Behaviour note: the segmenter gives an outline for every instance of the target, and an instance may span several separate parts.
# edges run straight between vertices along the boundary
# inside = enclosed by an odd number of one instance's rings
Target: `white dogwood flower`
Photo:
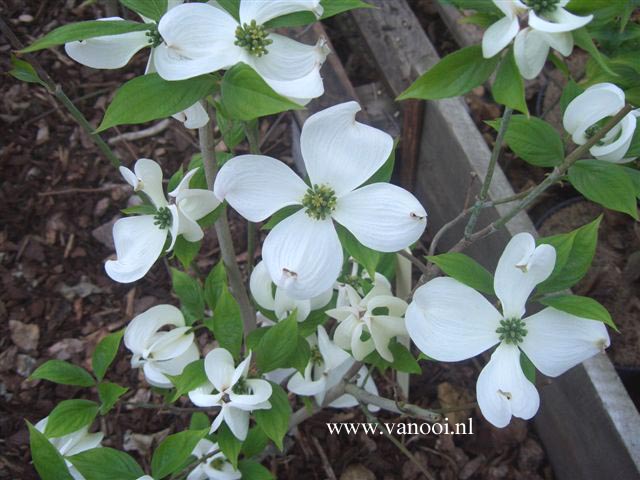
[[[240,479],[242,475],[240,471],[236,470],[221,451],[218,444],[206,439],[202,439],[197,444],[192,453],[197,459],[202,461],[188,474],[186,480],[236,480]],[[209,454],[214,454],[205,459]],[[219,453],[212,453],[217,451]]]
[[[484,417],[496,427],[505,427],[513,416],[529,420],[537,412],[540,398],[535,387],[525,376],[520,364],[521,350],[545,376],[555,377],[608,347],[610,342],[604,323],[579,317],[549,307],[524,319],[525,305],[531,291],[552,273],[556,259],[555,249],[549,245],[536,246],[534,238],[529,233],[520,233],[511,239],[500,259],[495,273],[494,288],[503,308],[501,313],[484,297],[475,290],[451,278],[441,277],[430,281],[416,291],[406,314],[406,325],[411,338],[422,352],[439,361],[453,362],[470,358],[498,344],[489,361],[480,374],[476,387],[477,400]]]
[[[120,172],[128,183],[133,187],[135,192],[141,192],[147,196],[155,209],[155,213],[128,217],[118,220],[113,226],[113,234],[117,260],[108,260],[105,265],[106,273],[115,281],[125,283],[136,281],[144,276],[163,252],[168,235],[171,234],[171,242],[166,250],[170,251],[173,247],[178,235],[183,235],[187,241],[194,242],[201,240],[204,234],[197,221],[213,211],[221,203],[210,190],[188,188],[189,184],[197,169],[192,170],[186,174],[176,189],[168,194],[175,201],[171,205],[164,195],[162,180],[163,175],[160,167],[155,161],[148,159],[141,159],[136,162],[133,172],[125,167],[120,167]]]
[[[311,357],[303,375],[291,368],[292,375],[287,384],[287,389],[292,392],[304,396],[314,396],[317,404],[322,405],[327,392],[337,385],[355,362],[354,358],[330,340],[323,326],[318,326],[317,335],[307,338],[311,348]],[[359,371],[356,384],[374,395],[378,395],[378,390],[366,367],[363,366]],[[351,395],[345,393],[327,406],[335,408],[347,408],[358,405],[357,399]],[[379,407],[369,406],[370,411],[378,411]]]
[[[625,94],[623,90],[611,83],[599,83],[588,88],[570,102],[565,111],[563,118],[563,125],[566,131],[572,135],[573,142],[579,145],[585,144],[609,118],[618,113],[625,105]],[[637,118],[640,114],[640,109],[629,113],[595,145],[588,150],[597,159],[614,163],[627,163],[635,158],[624,158],[631,144],[637,125]]]
[[[204,365],[208,382],[201,386],[189,392],[189,397],[194,404],[201,407],[222,407],[211,427],[211,432],[216,431],[224,420],[232,433],[240,440],[244,441],[247,435],[251,411],[272,408],[269,399],[272,393],[272,387],[268,381],[260,379],[247,379],[251,358],[251,353],[236,368],[231,353],[223,348],[215,348],[206,355]]]
[[[78,430],[69,434],[60,437],[50,438],[48,440],[63,457],[70,457],[77,454],[100,446],[104,433],[100,432],[92,433],[88,432],[89,426],[85,426]],[[65,458],[65,463],[71,476],[76,480],[85,480],[85,477]],[[48,416],[35,424],[35,427],[39,432],[44,433],[48,422]]]
[[[157,30],[154,21],[141,15],[142,20],[148,24],[153,24],[155,28],[145,31],[138,31],[114,35],[95,37],[84,40],[65,43],[65,50],[68,56],[80,64],[97,69],[116,69],[124,67],[139,50],[149,47],[151,50],[145,73],[152,73],[156,71],[154,64],[155,51],[159,41]],[[207,124],[209,120],[207,113],[203,106],[198,102],[182,112],[173,115],[174,118],[184,124],[186,128],[197,129]],[[168,0],[168,10],[184,2],[182,0]],[[122,21],[121,16],[98,19],[102,21]]]
[[[273,311],[278,321],[287,318],[295,309],[297,321],[302,322],[307,318],[311,311],[320,309],[329,303],[332,297],[333,292],[332,288],[327,290],[318,296],[310,299],[301,300],[297,300],[289,296],[284,289],[276,286],[274,292],[274,285],[269,274],[265,263],[262,261],[255,266],[252,272],[250,279],[250,289],[253,297],[258,305],[266,310]]]
[[[486,29],[482,42],[483,57],[488,58],[495,56],[507,46],[515,37],[514,50],[515,60],[520,72],[524,78],[529,79],[535,78],[541,72],[551,47],[564,56],[570,55],[573,49],[574,43],[573,37],[570,32],[582,27],[591,21],[593,16],[576,16],[563,8],[568,4],[570,0],[530,0],[525,2],[518,0],[493,0],[494,4],[506,15]],[[528,16],[528,26],[520,31],[520,21],[519,16]]]
[[[310,11],[320,17],[323,10],[319,0],[280,0],[266,2],[262,0],[241,0],[239,6],[239,22],[225,10],[214,5],[198,3],[190,3],[178,6],[161,18],[157,29],[163,41],[157,48],[154,61],[159,74],[167,80],[180,80],[223,69],[228,69],[241,62],[250,66],[278,93],[302,104],[325,93],[319,71],[329,51],[323,38],[314,46],[305,45],[278,34],[268,32],[264,25],[270,20],[293,12]]]
[[[386,183],[374,183],[362,186],[385,162],[393,149],[393,140],[389,135],[375,128],[356,122],[354,117],[361,107],[355,102],[346,102],[316,113],[305,122],[301,136],[301,149],[311,186],[306,183],[281,161],[262,155],[242,155],[229,160],[219,171],[214,188],[217,197],[225,200],[244,217],[255,222],[261,221],[288,205],[300,205],[301,209],[280,222],[270,231],[263,245],[263,260],[274,283],[296,299],[314,298],[332,287],[342,268],[343,252],[333,220],[346,227],[362,244],[377,251],[394,252],[405,248],[420,238],[426,226],[426,211],[414,196],[402,188]]]
[[[146,379],[151,385],[162,388],[169,388],[173,386],[167,375],[173,376],[180,375],[187,365],[199,359],[199,351],[194,342],[194,334],[190,327],[186,326],[183,314],[179,309],[171,305],[159,305],[153,307],[134,318],[125,329],[124,338],[124,344],[133,354],[131,364],[133,368],[142,368]],[[162,330],[168,326],[176,327],[169,330]]]
[[[360,361],[375,350],[387,361],[393,362],[393,355],[389,349],[389,343],[391,339],[399,336],[408,337],[403,316],[407,308],[407,303],[403,300],[393,296],[388,281],[380,281],[379,277],[385,278],[378,274],[371,290],[363,298],[350,284],[342,287],[343,294],[339,298],[335,309],[326,310],[326,314],[340,322],[334,333],[334,341],[339,347],[350,350],[355,359]],[[363,341],[363,334],[368,337]]]

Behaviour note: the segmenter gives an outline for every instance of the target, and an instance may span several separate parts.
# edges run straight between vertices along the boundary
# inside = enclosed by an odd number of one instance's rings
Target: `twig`
[[[38,192],[37,196],[52,196],[72,194],[84,194],[101,193],[108,192],[115,189],[122,188],[127,188],[122,184],[114,184],[100,187],[92,188],[72,188],[61,190],[50,191],[42,192]]]
[[[219,407],[206,408],[194,407],[178,407],[173,405],[159,404],[144,402],[123,402],[123,406],[128,407],[134,408],[149,409],[163,411],[169,411],[173,413],[187,413],[202,412],[213,411],[219,409]]]
[[[115,167],[119,167],[121,162],[104,140],[96,133],[94,128],[80,111],[64,92],[59,84],[56,84],[46,71],[31,54],[24,54],[24,56],[36,71],[38,75],[43,82],[45,87],[49,93],[57,98],[66,108],[74,119],[85,131],[93,140],[99,149],[103,154]],[[25,47],[15,35],[7,23],[0,17],[0,30],[9,41],[15,50],[20,50]]]
[[[163,120],[148,128],[134,132],[130,132],[118,135],[109,139],[108,142],[111,145],[115,144],[122,141],[131,141],[149,137],[153,136],[158,134],[164,130],[170,125],[171,121],[169,118]]]
[[[168,480],[175,480],[180,478],[190,470],[199,464],[204,463],[210,458],[221,452],[217,449],[212,451],[201,457],[195,459],[185,466],[182,470],[178,472],[173,474]]]
[[[325,452],[317,438],[311,435],[311,440],[319,454],[323,468],[329,480],[338,480],[330,464]]]
[[[423,274],[428,272],[427,271],[427,266],[417,258],[413,255],[407,251],[403,250],[399,250],[397,254],[407,259],[420,270]]]

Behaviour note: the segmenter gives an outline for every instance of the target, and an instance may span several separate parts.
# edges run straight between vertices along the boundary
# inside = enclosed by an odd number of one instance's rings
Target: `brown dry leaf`
[[[348,466],[340,476],[340,480],[376,480],[375,474],[365,466],[361,464],[353,464]]]
[[[445,409],[453,408],[470,403],[473,400],[466,389],[458,388],[447,382],[444,382],[439,384],[437,389],[438,399],[442,408]],[[452,412],[445,414],[445,419],[451,427],[454,427],[456,423],[463,423],[467,422],[471,414],[471,410],[462,410],[460,411]]]
[[[28,324],[15,320],[9,320],[9,326],[11,339],[15,345],[16,345],[21,349],[27,351],[34,351],[37,347],[40,335],[40,331],[38,325],[34,324]]]

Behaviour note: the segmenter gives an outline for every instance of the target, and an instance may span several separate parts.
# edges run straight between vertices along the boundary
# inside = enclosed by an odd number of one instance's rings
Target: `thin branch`
[[[158,134],[168,128],[172,120],[167,118],[148,128],[142,130],[121,134],[111,138],[107,142],[112,145],[122,141],[130,141],[137,140],[154,136]]]
[[[123,402],[123,406],[127,407],[136,408],[157,410],[160,412],[165,411],[174,413],[179,414],[187,413],[204,412],[210,411],[219,410],[219,407],[206,408],[194,407],[178,407],[173,405],[159,404],[144,402]]]
[[[255,222],[247,221],[247,267],[248,275],[251,275],[255,255],[256,239],[256,227]],[[261,155],[261,145],[259,141],[259,124],[257,120],[252,123],[245,123],[244,126],[245,133],[250,147],[250,153],[256,155]]]
[[[176,480],[183,477],[186,474],[193,468],[198,465],[206,462],[210,458],[220,453],[220,449],[216,449],[203,456],[195,459],[185,466],[181,471],[174,474],[168,480]]]
[[[399,250],[397,254],[407,259],[414,265],[424,274],[427,272],[427,266],[416,257],[410,253],[404,250]]]

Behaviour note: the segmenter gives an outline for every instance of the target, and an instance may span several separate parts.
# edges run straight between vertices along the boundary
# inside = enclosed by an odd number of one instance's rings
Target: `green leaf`
[[[196,321],[201,320],[204,316],[204,296],[203,289],[198,280],[185,273],[171,267],[172,283],[172,288],[180,300],[181,304],[181,310],[185,317],[185,321],[187,325],[191,325]]]
[[[239,63],[226,72],[223,78],[221,86],[222,100],[225,109],[232,118],[245,121],[289,110],[297,110],[303,107],[276,93],[260,76],[255,70],[243,63]]]
[[[569,103],[579,95],[584,92],[584,89],[577,84],[574,80],[570,79],[565,86],[562,93],[560,100],[560,107],[563,115]]]
[[[238,466],[238,457],[240,453],[242,445],[242,441],[236,438],[226,423],[223,423],[217,432],[217,441],[221,451],[233,466],[236,470]]]
[[[323,8],[323,13],[320,20],[323,20],[347,11],[360,8],[373,8],[373,6],[360,0],[321,0],[321,4]],[[316,16],[311,12],[298,12],[278,17],[267,22],[264,27],[270,28],[291,27],[308,25],[317,21]]]
[[[179,260],[185,270],[188,269],[191,264],[195,258],[198,254],[201,247],[201,241],[191,242],[185,239],[183,235],[179,235],[176,240],[173,251],[175,255]]]
[[[273,408],[266,410],[258,410],[254,411],[255,420],[257,424],[263,431],[275,444],[282,452],[283,446],[283,439],[289,428],[289,422],[292,412],[287,395],[280,385],[270,382],[272,386],[273,392],[269,400]]]
[[[303,339],[317,332],[317,327],[324,324],[328,317],[325,313],[326,310],[329,309],[329,304],[319,310],[312,311],[306,319],[302,322],[298,322],[298,328],[299,334]],[[332,304],[335,306],[335,303]]]
[[[527,356],[524,352],[520,351],[520,364],[522,369],[525,376],[529,381],[535,385],[536,377],[536,370],[535,366]]]
[[[190,430],[202,430],[206,429],[209,430],[211,425],[209,418],[204,412],[194,412],[191,416],[189,427]]]
[[[483,59],[481,46],[475,45],[458,50],[448,55],[414,82],[407,90],[400,94],[398,100],[413,98],[426,100],[447,98],[463,95],[486,81],[494,70],[499,60],[498,54],[490,59]]]
[[[150,73],[130,80],[118,89],[113,100],[107,109],[103,121],[96,131],[100,132],[114,126],[126,124],[138,124],[161,118],[165,118],[182,111],[191,106],[207,95],[215,91],[218,80],[215,75],[203,75],[181,81],[168,81],[163,79],[156,73]]]
[[[187,459],[189,458],[197,443],[207,435],[209,429],[201,430],[187,430],[174,434],[168,436],[155,450],[151,461],[152,474],[154,478],[158,479],[174,473],[181,468]]]
[[[242,475],[242,478],[253,480],[275,480],[275,478],[268,469],[259,463],[255,461],[251,460],[242,460],[238,467]]]
[[[205,281],[204,288],[204,297],[207,304],[212,311],[214,311],[223,292],[227,284],[227,277],[225,267],[223,262],[219,261],[214,268],[211,269]]]
[[[268,230],[272,229],[279,223],[286,218],[303,208],[301,205],[290,205],[283,208],[274,213],[271,217],[268,222],[261,227],[262,230]]]
[[[45,431],[45,435],[50,438],[60,437],[74,432],[92,423],[96,416],[99,410],[98,404],[92,401],[81,399],[74,399],[72,400],[64,400],[57,405],[49,415]]]
[[[559,295],[542,298],[540,301],[542,304],[573,315],[582,318],[592,320],[596,320],[604,323],[617,331],[619,331],[607,309],[598,302],[592,298],[575,295]]]
[[[270,327],[262,337],[254,353],[257,367],[264,373],[272,371],[280,368],[292,367],[292,360],[298,346],[298,323],[294,312],[285,319]]]
[[[591,265],[596,249],[598,237],[598,231],[602,216],[600,216],[588,224],[570,232],[537,239],[538,244],[551,244],[556,250],[556,263],[553,271],[549,278],[536,287],[536,292],[540,294],[564,290],[573,286],[584,277]]]
[[[213,319],[207,322],[207,326],[210,326],[220,346],[226,349],[232,354],[235,359],[239,359],[243,336],[243,326],[240,309],[235,299],[231,294],[225,284],[214,311]]]
[[[102,36],[116,35],[130,32],[150,30],[152,26],[147,24],[122,20],[107,20],[103,21],[86,21],[68,24],[57,28],[36,41],[29,46],[21,50],[20,53],[25,53],[37,51],[70,42]]]
[[[91,374],[83,368],[61,360],[48,360],[34,371],[29,378],[32,379],[44,379],[58,384],[71,385],[85,387],[89,387],[94,385],[95,381]]]
[[[609,66],[606,58],[596,47],[591,36],[586,27],[583,27],[572,31],[573,38],[576,45],[589,53],[596,63],[606,72],[611,75],[618,76]]]
[[[463,24],[470,24],[477,25],[485,30],[487,28],[495,22],[497,18],[495,14],[479,13],[480,12],[468,15],[464,15],[459,18],[458,23]]]
[[[99,397],[102,404],[101,404],[99,412],[102,416],[110,411],[117,402],[121,396],[125,394],[130,389],[111,382],[104,382],[99,384],[97,388]]]
[[[13,55],[11,57],[11,63],[12,69],[8,73],[15,78],[24,82],[40,84],[42,87],[48,88],[47,84],[40,78],[33,66],[26,61],[19,59]]]
[[[560,165],[564,158],[564,147],[561,137],[550,124],[536,117],[529,117],[522,115],[513,115],[511,119],[505,137],[506,142],[513,152],[528,163],[536,166],[547,167]],[[497,130],[502,122],[498,120],[494,122],[487,122]]]
[[[393,356],[393,361],[391,365],[396,370],[413,374],[420,374],[422,370],[415,358],[405,346],[393,339],[389,344],[389,348]]]
[[[67,458],[80,473],[84,476],[86,480],[136,480],[145,474],[144,472],[135,460],[125,452],[105,447],[98,447],[79,453]]]
[[[120,3],[132,10],[156,22],[158,22],[167,10],[168,4],[167,0],[120,0]]]
[[[231,151],[245,139],[245,132],[243,122],[230,118],[228,113],[225,111],[224,106],[217,102],[216,103],[216,120],[226,146]]]
[[[493,2],[488,2],[485,0],[440,0],[444,3],[449,3],[453,5],[462,10],[476,10],[476,11],[490,14],[502,17],[503,15]]]
[[[44,434],[37,430],[32,424],[27,421],[30,439],[30,448],[33,461],[36,470],[42,480],[74,480],[70,474],[66,465],[65,461],[58,451],[49,441]]]
[[[625,156],[628,158],[634,158],[640,156],[640,129],[637,125],[629,147],[629,148]]]
[[[101,381],[104,377],[107,370],[115,358],[117,354],[121,340],[124,334],[124,329],[112,333],[103,338],[98,344],[95,349],[92,356],[92,368],[98,380]]]
[[[529,116],[528,106],[526,102],[524,84],[523,79],[516,64],[513,50],[512,46],[502,60],[498,69],[492,88],[493,99],[498,103],[519,111]]]
[[[625,213],[637,220],[638,216],[635,186],[632,180],[622,167],[608,162],[596,160],[583,160],[575,163],[568,171],[568,179],[576,189],[588,199],[602,205],[607,208]]]
[[[237,20],[239,20],[239,12],[240,0],[218,0],[218,4],[221,6]]]
[[[309,362],[311,355],[311,350],[309,345],[304,336],[298,335],[297,340],[297,347],[294,352],[294,353],[290,359],[290,366],[294,368],[303,375],[304,371]]]
[[[261,453],[262,453],[268,443],[268,438],[262,429],[258,427],[254,427],[249,430],[246,438],[242,445],[241,453],[246,457],[252,457]]]
[[[473,259],[461,253],[446,253],[439,255],[426,257],[427,260],[435,264],[446,274],[466,285],[485,294],[495,295],[493,284],[493,276],[486,269]]]
[[[381,254],[380,253],[361,244],[352,233],[340,224],[335,224],[336,230],[341,243],[343,247],[347,252],[349,256],[353,257],[356,261],[366,269],[370,277],[374,278]]]
[[[181,374],[175,376],[167,375],[174,386],[176,390],[172,397],[168,400],[172,403],[174,402],[183,395],[207,382],[207,377],[204,368],[204,359],[199,359],[187,365]]]
[[[146,204],[135,205],[121,210],[122,213],[129,215],[155,215],[157,212],[156,206],[148,204],[144,203]],[[171,189],[168,190],[171,191]]]

